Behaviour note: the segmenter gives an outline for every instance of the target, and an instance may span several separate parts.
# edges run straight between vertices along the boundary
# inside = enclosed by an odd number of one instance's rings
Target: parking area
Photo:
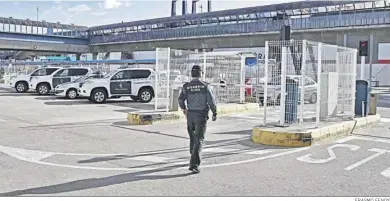
[[[50,96],[38,96],[32,93],[18,94],[6,88],[0,88],[0,126],[1,130],[0,157],[0,176],[2,180],[0,187],[0,196],[38,195],[89,196],[192,196],[255,196],[330,196],[388,196],[390,180],[390,137],[388,133],[390,113],[389,109],[379,108],[384,120],[376,128],[356,130],[353,135],[315,146],[295,149],[270,147],[255,144],[250,141],[251,128],[261,122],[261,114],[221,116],[217,122],[209,122],[203,154],[202,171],[200,175],[191,175],[187,169],[189,156],[188,143],[185,121],[165,125],[129,126],[126,121],[127,112],[142,110],[152,110],[154,105],[133,102],[129,99],[111,100],[105,104],[93,104],[84,99],[68,100]]]

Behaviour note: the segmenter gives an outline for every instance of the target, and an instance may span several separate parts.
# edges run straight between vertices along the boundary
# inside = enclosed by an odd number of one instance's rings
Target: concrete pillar
[[[92,56],[92,60],[97,60],[98,53],[93,53]]]
[[[76,54],[76,60],[79,61],[81,60],[81,54]]]

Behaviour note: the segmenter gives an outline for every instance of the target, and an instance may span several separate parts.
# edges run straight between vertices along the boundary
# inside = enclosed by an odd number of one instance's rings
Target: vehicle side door
[[[138,93],[141,87],[146,86],[151,86],[151,80],[150,75],[151,77],[151,71],[149,70],[141,70],[133,69],[135,70],[131,70],[131,74],[132,86],[131,85],[132,90],[132,94],[130,95],[138,95]]]
[[[132,90],[131,86],[132,86],[131,74],[131,70],[122,70],[124,71],[120,71],[110,78],[110,94],[113,95],[131,95]]]
[[[74,81],[80,78],[85,76],[88,72],[88,69],[82,68],[75,68],[73,69],[69,69],[69,75],[71,79],[71,81]]]
[[[71,77],[69,75],[70,70],[68,69],[63,69],[59,71],[53,75],[52,81],[53,89],[57,87],[58,85],[69,82],[71,81]]]

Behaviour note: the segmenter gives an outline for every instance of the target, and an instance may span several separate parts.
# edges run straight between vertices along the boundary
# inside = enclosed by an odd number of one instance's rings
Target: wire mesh
[[[242,60],[240,56],[236,55],[232,55],[226,56],[214,55],[216,56],[206,56],[206,62],[205,81],[210,83],[211,86],[213,86],[213,90],[218,103],[236,103],[240,102],[241,91],[245,91],[244,86],[241,87],[242,70],[242,66],[241,64]]]
[[[341,119],[354,117],[354,106],[355,92],[356,68],[356,49],[347,48],[338,46],[309,41],[289,40],[291,41],[270,41],[266,43],[266,72],[264,88],[264,92],[267,96],[264,112],[264,124],[277,122],[278,125],[283,126],[300,123],[301,127],[308,128],[311,122],[316,122],[315,126],[319,125],[320,121],[336,121]],[[274,59],[275,65],[270,64],[270,59]]]
[[[156,48],[156,74],[158,75],[156,78],[156,90],[155,109],[158,110],[169,111],[169,105],[173,97],[169,96],[173,89],[181,90],[183,85],[187,82],[191,81],[191,70],[194,65],[202,66],[203,72],[201,79],[209,83],[214,93],[217,103],[232,103],[243,102],[245,98],[245,89],[244,82],[245,74],[243,66],[243,57],[240,55],[235,53],[217,52],[210,53],[206,52],[197,52],[180,50],[176,50],[168,48]]]

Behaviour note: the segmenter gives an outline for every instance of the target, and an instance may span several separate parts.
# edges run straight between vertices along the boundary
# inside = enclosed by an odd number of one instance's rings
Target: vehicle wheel
[[[139,98],[140,102],[145,103],[147,103],[151,101],[153,97],[152,94],[152,90],[151,90],[147,88],[144,88],[139,91],[138,100]]]
[[[76,99],[78,96],[78,94],[76,90],[74,89],[69,89],[66,94],[66,97],[69,99]]]
[[[37,91],[39,95],[46,95],[48,94],[50,90],[50,86],[48,84],[44,83],[40,84],[37,86]]]
[[[16,91],[16,92],[21,93],[26,93],[28,91],[28,87],[26,83],[22,82],[18,82],[15,87]]]
[[[311,94],[309,101],[312,105],[313,104],[317,102],[317,95],[318,94],[315,93]]]
[[[107,93],[102,89],[98,89],[94,90],[91,94],[91,98],[92,102],[99,104],[101,104],[105,102],[107,98]]]
[[[134,101],[139,101],[139,97],[137,96],[130,96],[130,98]]]

